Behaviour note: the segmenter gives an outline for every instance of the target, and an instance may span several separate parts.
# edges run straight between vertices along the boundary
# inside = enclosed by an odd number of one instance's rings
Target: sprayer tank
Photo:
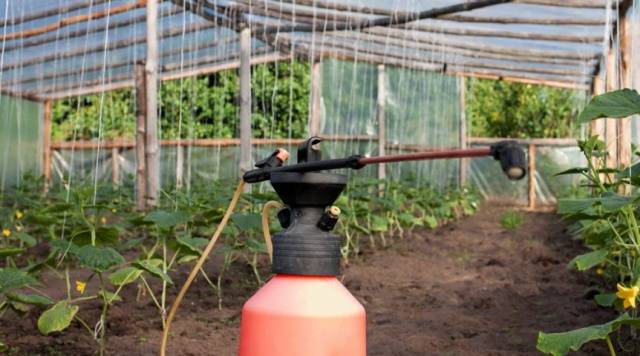
[[[366,325],[364,308],[336,278],[331,276],[276,275],[245,303],[242,313],[240,347],[239,356],[366,356]]]

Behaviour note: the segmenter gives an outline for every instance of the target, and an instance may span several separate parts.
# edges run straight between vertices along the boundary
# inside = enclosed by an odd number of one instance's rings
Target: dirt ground
[[[610,320],[612,315],[598,308],[585,297],[593,278],[567,270],[566,263],[583,249],[565,233],[565,225],[552,213],[525,213],[525,223],[514,231],[504,230],[498,221],[504,209],[485,204],[478,214],[432,231],[419,231],[401,240],[397,238],[387,249],[367,250],[344,271],[343,282],[367,309],[368,355],[536,355],[535,344],[538,330],[559,331]],[[226,281],[223,311],[217,310],[217,301],[211,289],[201,280],[194,284],[173,325],[169,355],[236,355],[240,312],[243,303],[255,290],[256,286],[247,267],[237,263]],[[108,329],[108,350],[111,355],[157,355],[161,325],[157,310],[148,297],[135,301],[135,285],[124,291],[124,302],[114,307]],[[42,337],[35,328],[36,314],[20,317],[8,312],[0,320],[0,340],[13,348],[16,355],[95,355],[95,343],[80,326],[74,324],[67,332],[49,337]],[[607,354],[602,344],[592,343],[579,355]],[[99,313],[96,305],[84,310],[86,317],[91,320]],[[189,271],[184,268],[173,280],[181,284]],[[219,264],[214,258],[206,268],[213,272]]]

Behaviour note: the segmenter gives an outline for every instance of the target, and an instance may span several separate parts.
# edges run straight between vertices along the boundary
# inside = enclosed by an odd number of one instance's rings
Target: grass
[[[524,223],[524,216],[521,212],[514,210],[509,210],[502,214],[500,222],[503,228],[509,230],[515,230]]]

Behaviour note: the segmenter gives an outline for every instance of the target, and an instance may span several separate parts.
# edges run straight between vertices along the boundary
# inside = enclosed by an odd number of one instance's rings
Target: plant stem
[[[615,350],[613,346],[610,338],[608,334],[606,337],[606,339],[607,345],[611,356],[616,356],[616,354]]]

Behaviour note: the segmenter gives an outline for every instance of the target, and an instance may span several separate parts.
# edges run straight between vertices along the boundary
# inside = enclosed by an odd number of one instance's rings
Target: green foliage
[[[590,341],[597,340],[605,340],[609,338],[609,334],[618,329],[625,324],[629,325],[640,326],[640,320],[631,317],[625,313],[616,319],[607,323],[599,325],[595,325],[567,332],[559,333],[539,333],[537,347],[539,351],[557,356],[565,355],[570,351],[575,351],[579,350],[581,346]],[[612,341],[608,340],[609,344]]]
[[[163,82],[160,87],[159,102],[160,112],[159,116],[161,139],[189,138],[230,138],[238,136],[239,112],[238,100],[239,82],[236,71],[224,71],[207,76]],[[309,65],[305,62],[282,62],[257,65],[253,67],[252,84],[252,114],[253,136],[259,138],[305,137],[308,114],[309,86]],[[133,138],[135,133],[135,107],[134,90],[122,89],[106,93],[56,101],[53,106],[53,116],[52,135],[55,140],[88,140],[100,137],[109,139],[122,138]]]
[[[603,292],[598,294],[593,300],[599,305],[623,310],[629,307],[634,307],[638,296],[636,292],[640,285],[640,212],[637,208],[640,198],[640,171],[636,168],[621,167],[607,168],[605,160],[605,144],[595,136],[577,142],[587,161],[587,167],[577,167],[558,173],[558,175],[577,174],[581,176],[585,186],[591,189],[592,197],[560,200],[558,211],[565,219],[574,222],[573,230],[592,251],[574,258],[569,265],[581,271],[587,270],[598,266],[597,274],[604,276]],[[540,332],[538,340],[538,350],[555,355],[564,355],[572,350],[576,351],[585,343],[593,340],[606,339],[611,355],[615,355],[615,347],[611,340],[610,334],[618,330],[623,325],[628,325],[634,329],[640,328],[640,321],[637,317],[637,312],[633,310],[632,316],[622,312],[619,318],[604,324],[597,325],[562,333],[547,334]],[[596,97],[589,103],[580,116],[580,121],[584,122],[602,117],[613,117],[620,118],[635,114],[640,112],[640,95],[635,91],[624,89]],[[624,345],[625,351],[633,345]],[[612,291],[614,284],[619,292]],[[631,330],[634,335],[638,330]]]
[[[640,113],[640,96],[637,91],[629,89],[622,89],[620,90],[610,92],[594,97],[584,110],[579,114],[578,121],[581,123],[604,117],[615,118],[624,118],[635,114]]]
[[[571,137],[576,129],[573,123],[577,115],[576,104],[580,102],[578,93],[570,90],[492,80],[468,79],[466,102],[466,117],[470,124],[471,136],[491,137],[544,138]]]
[[[501,226],[506,229],[510,230],[514,230],[524,223],[524,218],[523,214],[518,211],[514,210],[507,210],[501,217]]]
[[[72,305],[63,300],[57,303],[50,309],[44,312],[37,321],[38,328],[42,334],[48,335],[49,333],[62,331],[68,327],[79,309],[78,305]]]

